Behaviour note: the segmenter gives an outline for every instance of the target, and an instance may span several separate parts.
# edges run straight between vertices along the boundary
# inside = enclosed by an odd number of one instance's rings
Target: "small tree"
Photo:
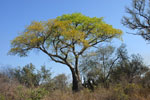
[[[52,74],[50,70],[47,70],[45,65],[43,65],[42,67],[41,65],[41,70],[39,71],[38,72],[40,76],[40,80],[42,84],[48,83],[52,80],[51,77]]]
[[[132,6],[131,8],[129,7],[126,8],[126,12],[130,15],[130,17],[124,16],[122,20],[122,24],[127,27],[133,30],[137,30],[137,32],[132,34],[143,36],[141,37],[145,38],[144,39],[150,42],[150,1],[148,0],[132,0]]]
[[[84,57],[82,62],[81,63],[80,67],[83,75],[84,76],[84,80],[88,82],[86,82],[89,86],[89,88],[93,88],[92,84],[93,85],[103,84],[104,87],[108,87],[109,79],[111,74],[113,70],[113,68],[116,64],[116,63],[119,58],[115,54],[115,48],[112,46],[103,46],[99,48],[97,48],[99,49],[95,51],[90,53]]]
[[[138,55],[134,55],[128,56],[127,51],[125,47],[125,45],[122,45],[118,50],[117,52],[119,59],[116,66],[115,67],[112,72],[111,77],[112,80],[117,83],[120,82],[125,81],[129,83],[133,83],[135,81],[133,80],[139,79],[140,81],[141,76],[145,74],[144,73],[148,71],[148,67],[143,63],[143,60],[141,56],[137,54]]]
[[[35,66],[31,63],[27,65],[25,65],[22,69],[20,68],[15,70],[14,75],[17,80],[21,83],[28,87],[38,86],[40,81],[40,75],[35,73],[34,70],[35,72]]]
[[[33,86],[35,87],[40,85],[41,84],[45,84],[45,83],[50,81],[51,77],[51,73],[49,69],[48,71],[45,67],[46,66],[41,66],[41,70],[40,71],[36,71],[35,68],[35,66],[31,63],[26,65],[22,68],[19,68],[15,69],[15,70],[12,74],[14,77],[15,78],[22,84],[23,84],[28,87],[33,87]]]
[[[76,91],[80,90],[81,86],[80,74],[78,69],[78,65],[79,59],[86,49],[93,47],[98,44],[102,42],[107,42],[111,40],[111,39],[115,37],[119,37],[122,33],[122,31],[118,29],[113,28],[112,26],[105,23],[102,19],[103,18],[97,18],[95,17],[91,18],[83,15],[79,13],[75,13],[73,14],[68,14],[60,16],[55,19],[50,20],[46,22],[32,22],[25,30],[22,34],[14,39],[11,43],[12,47],[8,54],[12,54],[15,55],[17,54],[22,57],[23,56],[27,56],[28,52],[34,49],[40,50],[41,51],[48,55],[53,61],[66,65],[70,68],[71,74],[72,72],[73,85],[72,90]]]
[[[53,78],[54,85],[55,84],[54,88],[57,89],[61,89],[59,90],[63,91],[67,89],[68,82],[68,79],[66,75],[64,74],[60,74],[56,76]]]

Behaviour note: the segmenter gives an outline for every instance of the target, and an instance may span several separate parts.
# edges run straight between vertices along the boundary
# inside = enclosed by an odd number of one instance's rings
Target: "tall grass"
[[[41,87],[40,86],[38,87],[28,88],[18,83],[17,81],[9,79],[8,77],[0,75],[0,100],[150,100],[150,89],[148,88],[143,88],[142,86],[135,84],[131,83],[133,84],[126,83],[128,84],[119,84],[111,85],[110,88],[106,88],[108,89],[98,86],[100,87],[96,87],[94,92],[89,90],[90,89],[85,89],[79,92],[75,93],[72,92],[71,89],[65,90],[66,91],[57,90],[53,90],[49,91],[45,89],[47,88]]]

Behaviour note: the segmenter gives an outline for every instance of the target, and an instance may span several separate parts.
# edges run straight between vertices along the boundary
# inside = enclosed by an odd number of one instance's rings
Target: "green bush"
[[[129,99],[128,95],[124,92],[124,89],[121,84],[117,84],[119,85],[116,85],[113,92],[114,92],[114,96],[113,97],[117,100],[129,100]]]
[[[140,90],[140,86],[133,83],[131,84],[127,83],[129,84],[124,85],[120,84],[117,84],[113,89],[113,95],[115,96],[112,96],[116,99],[114,100],[130,100],[130,96],[131,97],[135,94]]]
[[[48,93],[45,89],[41,88],[40,88],[36,90],[31,90],[30,97],[30,99],[28,100],[40,100]]]
[[[22,100],[40,100],[49,92],[43,88],[38,88],[34,89],[30,88],[31,89],[28,88],[24,89],[24,87],[20,86],[19,86],[17,90],[18,95],[17,99]]]
[[[2,94],[0,94],[0,100],[6,100],[4,95]]]
[[[140,86],[136,84],[132,83],[133,84],[127,84],[124,88],[124,93],[129,95],[137,92],[140,88]]]

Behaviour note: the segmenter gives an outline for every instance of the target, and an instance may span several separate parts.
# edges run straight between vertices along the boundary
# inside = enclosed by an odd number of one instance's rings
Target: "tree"
[[[12,72],[12,76],[14,76],[14,78],[15,78],[22,84],[28,87],[34,87],[38,86],[42,84],[44,84],[50,81],[51,79],[51,74],[50,70],[47,70],[44,65],[40,67],[42,68],[41,69],[40,71],[36,71],[35,68],[35,66],[31,63],[26,65],[22,68],[19,68],[15,69],[13,73]]]
[[[35,72],[35,66],[31,63],[26,65],[21,69],[21,68],[15,70],[14,75],[17,80],[22,84],[23,84],[28,87],[38,86],[40,81],[40,75],[35,73],[34,70]]]
[[[117,54],[119,58],[119,59],[116,66],[114,68],[112,72],[111,77],[112,81],[116,82],[116,83],[124,81],[123,82],[125,81],[129,83],[133,83],[135,79],[136,80],[139,79],[140,81],[141,76],[145,74],[144,73],[148,71],[148,67],[144,64],[143,59],[139,54],[135,55],[136,54],[129,56],[128,57],[127,51],[125,47],[125,45],[123,45],[119,48],[118,49]]]
[[[113,68],[116,64],[116,63],[118,60],[120,58],[115,55],[115,49],[114,47],[109,45],[110,46],[103,46],[99,48],[95,51],[90,53],[84,57],[82,62],[80,66],[81,66],[81,70],[84,77],[85,77],[84,81],[85,79],[86,84],[88,84],[90,89],[94,90],[92,89],[95,87],[91,85],[96,85],[100,84],[104,86],[104,87],[108,87],[109,79],[111,74],[113,70]]]
[[[102,19],[103,18],[97,18],[95,17],[91,18],[83,15],[79,13],[75,13],[71,14],[67,14],[60,16],[55,19],[48,20],[47,22],[33,22],[24,30],[22,34],[15,38],[11,43],[11,49],[8,54],[18,55],[22,57],[23,56],[27,56],[29,51],[33,50],[31,49],[36,49],[41,51],[48,55],[51,59],[53,61],[66,65],[70,68],[71,74],[72,72],[73,85],[72,87],[73,91],[79,91],[82,86],[81,85],[80,75],[78,65],[79,59],[84,52],[89,48],[93,47],[102,42],[106,42],[111,41],[112,38],[119,37],[122,33],[122,31],[118,29],[113,28],[111,25],[105,23]]]
[[[143,38],[149,42],[150,42],[150,1],[148,0],[132,0],[132,6],[131,8],[129,7],[126,8],[126,12],[130,15],[130,17],[124,16],[122,20],[122,24],[127,27],[133,30],[135,30],[138,32],[134,33],[133,34],[142,36]]]
[[[54,85],[55,89],[61,89],[59,90],[63,91],[67,89],[68,82],[67,78],[68,79],[66,75],[64,74],[60,74],[56,76],[53,78],[53,81],[55,85],[55,87]]]
[[[40,76],[40,80],[42,84],[49,83],[47,82],[51,81],[51,76],[52,74],[50,70],[47,70],[45,65],[43,65],[42,67],[41,65],[41,70],[39,71],[38,72]]]

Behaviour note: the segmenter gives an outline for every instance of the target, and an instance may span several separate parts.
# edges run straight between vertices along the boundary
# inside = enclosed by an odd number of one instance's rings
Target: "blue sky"
[[[124,34],[122,37],[124,41],[117,40],[113,41],[113,45],[119,46],[122,43],[126,43],[129,54],[136,54],[138,53],[142,55],[146,64],[150,64],[148,61],[150,58],[150,44],[147,44],[147,42],[139,36],[129,35],[131,34],[126,34],[126,32],[130,32],[132,31],[128,29],[121,25],[121,19],[123,15],[126,15],[124,7],[127,6],[131,4],[131,0],[0,0],[0,65],[5,66],[10,65],[14,67],[21,66],[23,66],[30,63],[31,61],[38,69],[41,65],[45,64],[47,67],[51,67],[52,71],[56,74],[61,73],[65,73],[65,72],[69,73],[69,69],[67,67],[60,64],[57,64],[51,61],[50,60],[46,55],[40,52],[34,51],[30,53],[28,57],[22,58],[21,58],[17,56],[13,56],[7,55],[8,52],[10,48],[10,41],[18,35],[18,33],[23,31],[25,27],[31,23],[31,21],[45,21],[49,19],[56,18],[57,16],[61,16],[62,14],[66,14],[70,13],[79,12],[87,16],[94,17],[104,17],[104,21],[109,24],[113,25],[116,28],[123,30]]]

